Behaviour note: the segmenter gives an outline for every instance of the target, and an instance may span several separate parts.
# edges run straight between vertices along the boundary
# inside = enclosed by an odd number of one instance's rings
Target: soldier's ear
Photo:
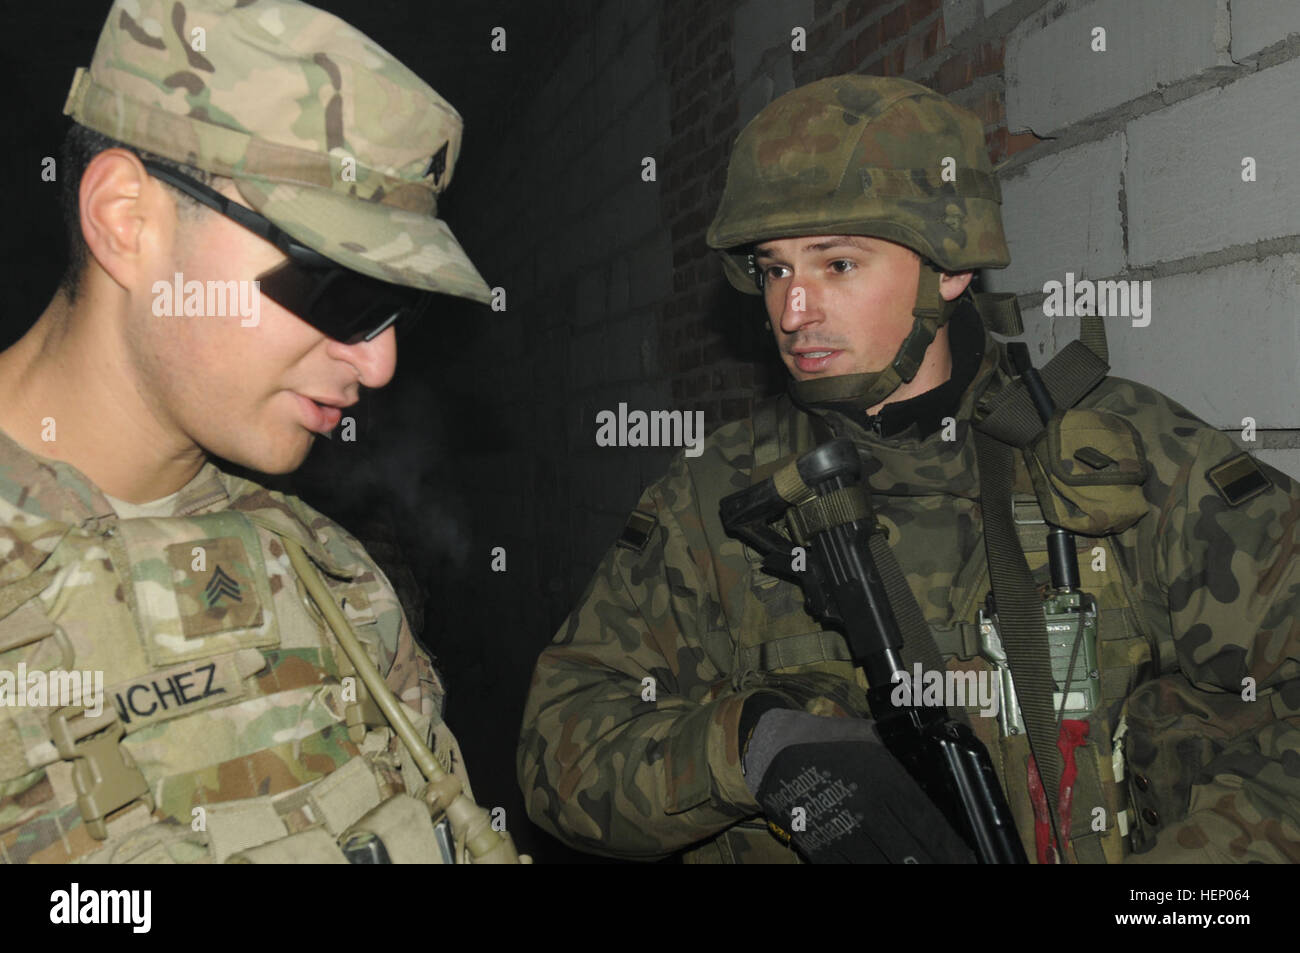
[[[940,294],[945,301],[953,301],[962,294],[970,284],[973,277],[973,271],[954,274],[943,273],[940,280]]]
[[[93,158],[83,174],[79,190],[80,227],[87,247],[100,269],[122,288],[133,288],[153,271],[151,260],[170,250],[176,227],[175,205],[162,185],[150,177],[137,157],[127,150],[116,148],[103,151]]]

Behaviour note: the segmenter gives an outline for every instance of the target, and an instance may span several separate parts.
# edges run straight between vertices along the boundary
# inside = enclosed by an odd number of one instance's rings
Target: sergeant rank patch
[[[1216,466],[1207,471],[1207,479],[1229,506],[1236,506],[1258,495],[1271,487],[1272,483],[1262,471],[1256,461],[1247,453],[1243,452]]]
[[[255,586],[253,565],[241,539],[232,536],[204,539],[169,545],[166,550],[183,638],[193,639],[237,629],[257,627],[262,624],[262,610]]]
[[[621,547],[638,553],[642,552],[658,522],[657,517],[635,509],[630,515],[626,524],[616,544]]]

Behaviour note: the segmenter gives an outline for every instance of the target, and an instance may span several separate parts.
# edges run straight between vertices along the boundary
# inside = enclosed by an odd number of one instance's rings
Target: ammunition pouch
[[[1136,523],[1149,509],[1141,488],[1147,477],[1148,466],[1142,442],[1135,429],[1123,418],[1105,411],[1077,408],[1058,412],[1028,448],[1025,457],[1033,485],[1048,524],[1093,537],[1119,533]]]
[[[189,824],[178,818],[166,818],[111,834],[103,847],[80,860],[92,863],[451,863],[455,849],[449,837],[441,836],[426,804],[411,794],[421,780],[403,767],[404,791],[392,788],[393,779],[363,756],[350,760],[325,777],[282,794],[218,802],[194,809]],[[428,719],[412,715],[423,733]]]
[[[1217,802],[1239,790],[1240,781],[1234,776],[1244,764],[1266,764],[1270,759],[1286,760],[1284,732],[1269,732],[1269,726],[1280,726],[1295,719],[1300,710],[1293,682],[1259,690],[1257,702],[1243,705],[1240,693],[1202,690],[1191,683],[1183,674],[1173,673],[1143,684],[1128,697],[1123,708],[1127,729],[1124,745],[1128,793],[1135,810],[1132,838],[1134,849],[1141,854],[1154,847],[1160,831],[1195,813],[1215,811]],[[1263,783],[1252,796],[1262,799],[1281,814],[1286,811],[1289,798],[1284,789]],[[1223,859],[1212,854],[1205,859]]]

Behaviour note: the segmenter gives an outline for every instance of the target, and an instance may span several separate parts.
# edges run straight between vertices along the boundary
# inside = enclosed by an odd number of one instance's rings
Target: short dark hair
[[[60,201],[67,247],[67,264],[59,286],[71,303],[76,300],[78,286],[88,261],[89,251],[81,231],[79,209],[79,188],[86,169],[95,156],[108,149],[121,148],[132,152],[143,161],[152,161],[208,185],[217,177],[212,174],[136,148],[74,122],[66,134],[61,148]],[[197,216],[204,207],[185,193],[167,186],[177,203],[178,214],[188,217]]]

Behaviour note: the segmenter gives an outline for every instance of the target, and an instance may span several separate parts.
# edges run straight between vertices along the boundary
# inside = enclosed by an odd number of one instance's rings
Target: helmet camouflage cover
[[[1000,191],[988,161],[982,124],[978,117],[924,86],[900,79],[850,75],[824,79],[793,90],[770,103],[738,136],[731,156],[723,198],[706,236],[709,246],[723,253],[727,276],[735,287],[750,294],[758,291],[750,257],[752,244],[764,240],[822,234],[850,234],[886,239],[908,247],[944,271],[954,273],[985,267],[1005,267],[1010,261],[1000,219]]]

